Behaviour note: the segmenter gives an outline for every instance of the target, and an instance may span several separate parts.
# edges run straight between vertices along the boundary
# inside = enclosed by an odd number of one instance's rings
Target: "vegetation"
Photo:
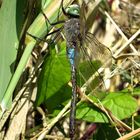
[[[0,139],[8,139],[12,140],[25,139],[69,139],[69,116],[71,96],[71,80],[70,65],[66,55],[66,42],[63,30],[59,30],[65,23],[55,24],[59,21],[64,21],[68,19],[62,12],[61,0],[49,0],[27,1],[12,0],[10,1],[0,1],[1,6],[0,11],[0,63],[1,67],[0,72],[0,130]],[[80,72],[77,75],[77,95],[78,97],[76,115],[76,130],[75,139],[86,140],[86,139],[105,140],[118,140],[133,139],[138,140],[140,132],[139,113],[140,87],[139,89],[140,81],[139,74],[140,70],[139,61],[139,35],[140,31],[139,26],[139,14],[140,8],[138,7],[139,1],[131,1],[125,2],[120,0],[119,4],[115,1],[103,0],[95,1],[88,0],[85,6],[86,20],[85,29],[94,34],[101,44],[97,40],[97,45],[106,45],[112,51],[112,56],[109,64],[102,65],[100,61],[91,61],[93,69],[90,67],[89,62],[82,60],[78,68]],[[74,0],[64,0],[64,8],[76,1]],[[89,49],[91,58],[94,58],[93,51],[95,50]],[[81,7],[83,1],[79,0],[78,2]],[[80,16],[84,19],[84,15]]]

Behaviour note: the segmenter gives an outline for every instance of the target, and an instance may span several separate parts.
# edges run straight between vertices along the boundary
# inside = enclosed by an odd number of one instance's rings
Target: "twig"
[[[54,139],[61,140],[71,140],[68,138],[66,138],[59,136],[46,135],[45,138],[49,139],[53,139],[54,140]]]
[[[140,29],[138,30],[137,31],[125,44],[117,51],[116,52],[114,55],[114,57],[118,57],[116,56],[121,53],[134,39],[140,34]]]
[[[112,23],[121,36],[127,41],[128,41],[128,39],[118,26],[111,17],[108,13],[108,12],[105,11],[105,14]],[[133,45],[131,43],[130,46],[134,53],[137,53],[137,51]]]
[[[79,93],[82,94],[83,99],[86,101],[88,101],[98,108],[106,114],[112,124],[116,123],[118,126],[122,126],[126,129],[130,131],[131,131],[131,128],[127,125],[117,118],[110,112],[107,112],[109,111],[105,108],[104,107],[101,103],[99,104],[93,102],[93,100],[91,100],[88,96],[83,93]]]
[[[137,129],[125,135],[120,138],[116,139],[119,140],[127,140],[137,135],[140,135],[140,128]]]
[[[85,133],[83,135],[79,140],[88,140],[91,136],[94,132],[95,134],[96,128],[97,130],[97,125],[94,123],[92,123],[87,129]]]
[[[1,131],[5,123],[12,112],[15,108],[19,100],[23,94],[26,89],[26,87],[23,87],[19,93],[17,95],[12,104],[12,107],[8,110],[6,110],[0,119],[0,131]]]
[[[35,136],[32,138],[30,139],[32,140],[36,140],[37,137],[39,138],[37,140],[43,140],[44,139],[46,135],[49,131],[55,124],[56,123],[63,117],[64,117],[63,114],[67,111],[70,106],[71,102],[69,102],[57,116],[49,123],[51,124],[48,124],[46,128],[45,128]]]

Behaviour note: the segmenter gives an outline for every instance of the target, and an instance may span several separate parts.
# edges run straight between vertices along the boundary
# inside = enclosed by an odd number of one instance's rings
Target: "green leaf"
[[[140,95],[140,88],[139,87],[135,87],[137,88],[132,89],[132,94],[135,95]]]
[[[82,104],[78,105],[76,112],[76,118],[79,119],[86,120],[84,121],[91,122],[106,122],[107,124],[108,120],[107,117],[103,114],[105,113],[103,113],[97,108],[91,104],[85,103],[80,103]]]
[[[68,62],[66,55],[65,45],[60,46],[63,48],[61,52],[58,54],[55,53],[55,49],[54,49],[51,51],[51,55],[47,57],[46,58],[44,61],[43,67],[39,77],[38,84],[38,90],[37,94],[36,105],[38,106],[42,103],[44,103],[46,106],[48,110],[53,111],[53,109],[60,106],[61,104],[62,103],[68,99],[66,98],[70,98],[70,92],[67,92],[68,87],[67,83],[69,82],[70,78],[70,65]]]
[[[104,106],[105,107],[111,111],[118,119],[122,119],[129,118],[133,113],[137,111],[138,106],[136,101],[131,95],[124,93],[119,92],[117,93],[111,93],[106,96],[101,102]],[[86,103],[81,103],[77,108],[76,118],[79,119],[85,120],[89,122],[104,122],[104,123],[108,122],[108,120],[106,116],[98,109],[93,105]],[[90,97],[91,99],[93,98],[91,97]],[[94,102],[96,101],[94,100],[93,100]],[[97,101],[96,102],[97,104]]]
[[[5,107],[9,103],[11,102],[9,101],[12,97],[13,92],[23,71],[31,54],[32,51],[36,44],[36,40],[29,35],[27,35],[26,38],[26,46],[22,56],[14,74],[9,84],[7,89],[6,90],[5,97],[3,97],[7,100],[3,102],[4,109]],[[39,38],[44,38],[49,31],[49,28],[47,28],[46,23],[45,17],[43,16],[42,11],[37,17],[33,23],[32,23],[27,32]],[[60,5],[61,1],[62,0],[53,0],[50,5],[46,7],[45,10],[47,14],[46,16],[47,16],[49,20],[52,23],[56,16],[54,18],[53,14],[58,15],[58,9]],[[68,1],[63,5],[68,4],[69,0]],[[9,19],[13,19],[15,18],[11,18],[12,16],[11,17],[9,17]],[[22,5],[20,1],[18,3]],[[9,2],[14,2],[12,1],[6,1]],[[10,31],[11,31],[11,25],[10,27]],[[50,20],[52,19],[53,16],[53,20]],[[13,9],[16,10],[16,8]],[[8,35],[9,33],[9,32],[7,33]],[[55,8],[54,6],[55,3]],[[18,4],[17,2],[16,4]],[[6,8],[8,9],[8,7]],[[8,11],[10,10],[6,10]],[[49,18],[51,17],[51,19]],[[2,31],[1,33],[3,33]],[[8,18],[7,20],[8,21]],[[49,26],[50,28],[50,25]]]
[[[9,83],[14,71],[15,61],[17,53],[19,43],[20,33],[22,28],[24,16],[24,12],[26,4],[26,1],[13,0],[7,1],[3,1],[2,6],[0,10],[0,102],[3,102],[3,103],[1,103],[2,107],[2,108],[6,108],[11,105],[12,97],[11,95],[11,97],[7,104],[4,106],[3,107],[4,101],[5,103],[5,97],[4,97],[6,89]]]
[[[102,102],[104,106],[110,110],[116,117],[120,119],[124,119],[129,117],[134,113],[137,111],[138,107],[137,101],[130,95],[126,93],[117,92],[115,93],[111,93],[107,96],[106,97]]]

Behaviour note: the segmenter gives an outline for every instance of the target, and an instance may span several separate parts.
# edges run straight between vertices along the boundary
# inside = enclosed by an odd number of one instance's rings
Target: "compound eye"
[[[70,6],[66,8],[66,13],[74,16],[80,16],[80,9],[79,5],[75,4],[71,5]]]

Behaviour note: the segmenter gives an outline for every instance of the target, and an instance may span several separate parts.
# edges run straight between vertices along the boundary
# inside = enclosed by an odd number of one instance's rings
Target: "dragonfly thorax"
[[[67,41],[70,42],[78,41],[80,37],[80,20],[77,18],[72,18],[68,20],[65,22],[64,30],[65,28],[65,36]]]

